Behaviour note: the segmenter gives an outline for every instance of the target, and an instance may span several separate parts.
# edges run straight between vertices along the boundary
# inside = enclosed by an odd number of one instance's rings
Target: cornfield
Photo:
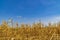
[[[50,23],[46,26],[43,24],[39,22],[40,23],[33,23],[32,25],[26,24],[17,25],[19,24],[17,23],[16,22],[16,26],[14,26],[10,27],[7,22],[3,22],[0,26],[0,40],[60,40],[60,23],[54,24],[50,24]]]

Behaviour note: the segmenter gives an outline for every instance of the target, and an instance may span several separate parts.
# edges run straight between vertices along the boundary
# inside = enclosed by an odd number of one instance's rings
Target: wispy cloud
[[[54,23],[56,23],[60,21],[60,16],[53,16],[49,17],[46,17],[41,19],[44,24],[48,24],[49,22]]]
[[[36,23],[40,21],[45,24],[48,24],[49,22],[54,23],[56,23],[60,21],[60,16],[50,16],[38,18],[27,18],[20,16],[18,16],[19,19],[17,20],[20,24],[23,23],[27,24],[31,24],[35,22]],[[22,19],[20,19],[20,18],[21,18]]]
[[[22,16],[17,16],[17,18],[22,18]]]
[[[56,0],[40,0],[40,3],[45,6],[52,5],[52,4],[56,4]]]

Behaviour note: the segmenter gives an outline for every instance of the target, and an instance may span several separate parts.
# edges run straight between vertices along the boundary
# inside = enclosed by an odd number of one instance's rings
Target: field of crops
[[[16,22],[16,26],[14,26],[10,27],[7,23],[8,22],[3,22],[0,26],[0,40],[60,40],[60,23],[54,24],[51,25],[49,22],[48,26],[46,26],[43,24],[39,22],[40,23],[33,23],[32,25],[26,24],[17,25],[19,24],[17,23]]]

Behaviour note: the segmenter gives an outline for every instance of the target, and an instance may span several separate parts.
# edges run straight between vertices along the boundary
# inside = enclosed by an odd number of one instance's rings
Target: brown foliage
[[[10,37],[11,38],[12,37],[16,39],[17,40],[19,39],[24,40],[33,40],[37,39],[38,40],[49,40],[54,32],[57,34],[60,34],[60,23],[58,26],[58,23],[56,27],[56,25],[51,25],[49,22],[49,25],[47,27],[45,26],[46,27],[42,26],[42,23],[38,23],[31,25],[33,26],[26,24],[21,24],[20,28],[18,25],[18,22],[16,25],[18,26],[13,28],[9,26],[8,25],[5,21],[1,26],[0,24],[0,37],[3,37],[1,38],[6,37]]]

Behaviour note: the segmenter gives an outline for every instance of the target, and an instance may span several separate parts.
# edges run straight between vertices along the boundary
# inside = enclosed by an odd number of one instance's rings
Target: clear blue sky
[[[15,20],[13,21],[24,22],[32,22],[41,18],[44,18],[41,20],[45,19],[45,17],[58,16],[60,16],[60,0],[0,0],[0,23],[2,19],[3,21],[3,19],[8,20],[9,17],[11,17]],[[17,16],[21,16],[22,18],[21,19],[17,18]]]

